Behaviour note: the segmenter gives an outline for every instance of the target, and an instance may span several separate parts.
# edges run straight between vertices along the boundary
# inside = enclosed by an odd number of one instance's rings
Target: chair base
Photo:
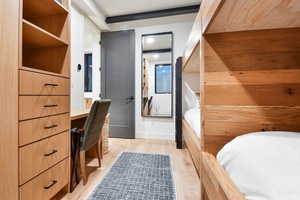
[[[83,185],[87,185],[86,184],[88,180],[88,179],[86,171],[86,152],[87,151],[83,150],[79,152],[80,167],[80,171],[81,177],[83,181]],[[96,150],[98,162],[99,169],[101,166],[101,161],[103,158],[102,143],[102,139],[100,139],[98,143],[97,141],[96,148]]]

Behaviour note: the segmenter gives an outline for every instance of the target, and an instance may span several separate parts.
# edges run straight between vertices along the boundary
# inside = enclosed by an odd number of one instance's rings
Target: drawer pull
[[[59,105],[55,104],[51,104],[53,105],[44,105],[45,108],[53,107],[57,107]]]
[[[57,153],[59,151],[55,149],[53,151],[47,154],[44,154],[45,157],[51,156],[53,154]]]
[[[49,189],[54,186],[54,185],[58,183],[58,181],[57,180],[53,180],[51,184],[47,186],[44,186],[44,189],[48,190]]]
[[[55,124],[53,125],[44,127],[44,129],[50,129],[58,127],[59,126]]]
[[[51,86],[56,87],[60,85],[57,84],[47,83],[43,85],[47,86]]]

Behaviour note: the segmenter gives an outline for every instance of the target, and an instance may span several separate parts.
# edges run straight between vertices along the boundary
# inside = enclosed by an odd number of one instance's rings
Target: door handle
[[[127,100],[126,104],[127,104],[135,100],[134,96],[131,96],[125,99]]]
[[[129,100],[127,101],[131,101],[135,100],[134,96],[131,96],[125,99]]]

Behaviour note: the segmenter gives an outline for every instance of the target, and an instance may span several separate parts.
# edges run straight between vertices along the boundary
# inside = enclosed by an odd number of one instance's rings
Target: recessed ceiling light
[[[147,43],[150,44],[154,43],[155,41],[156,40],[152,37],[148,37],[146,40]]]
[[[159,55],[158,54],[154,54],[153,57],[154,59],[158,59],[159,57]]]

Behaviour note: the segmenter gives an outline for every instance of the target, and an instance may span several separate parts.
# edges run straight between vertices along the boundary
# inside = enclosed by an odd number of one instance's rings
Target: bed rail
[[[202,172],[201,177],[202,179],[202,183],[205,189],[206,194],[206,198],[210,200],[245,200],[244,196],[239,190],[233,182],[225,171],[218,162],[214,156],[208,153],[203,152],[202,155]]]

